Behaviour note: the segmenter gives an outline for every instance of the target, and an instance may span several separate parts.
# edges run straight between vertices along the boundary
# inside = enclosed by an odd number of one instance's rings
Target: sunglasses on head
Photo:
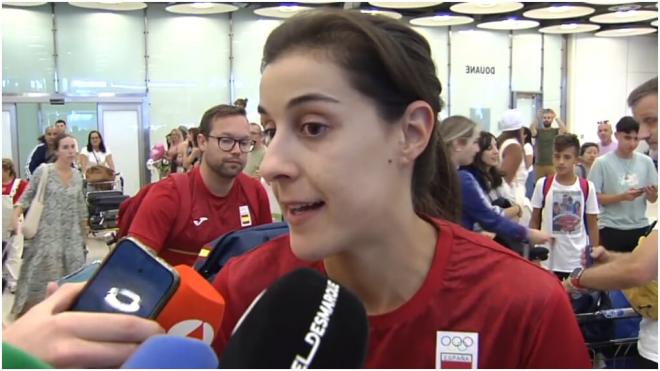
[[[598,120],[597,125],[605,124],[609,124],[609,120],[604,120],[603,121],[599,121]]]

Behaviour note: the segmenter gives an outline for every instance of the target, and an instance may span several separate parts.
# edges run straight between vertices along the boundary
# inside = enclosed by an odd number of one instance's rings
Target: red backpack
[[[583,220],[587,237],[589,232],[586,218],[587,200],[589,192],[589,184],[587,180],[581,177],[578,177],[580,188],[582,192],[584,204],[583,207]],[[543,184],[543,196],[541,209],[545,208],[545,202],[549,191],[551,187],[554,180],[554,175],[550,175],[545,178]]]
[[[116,234],[116,240],[126,236],[142,202],[155,183],[151,183],[141,188],[136,195],[125,200],[120,204],[117,217],[117,222],[118,230]],[[181,205],[191,205],[191,195],[188,176],[184,173],[176,173],[169,175],[174,178],[175,186],[175,190],[181,197]],[[185,210],[180,210],[176,214],[175,228],[173,229],[174,235],[181,233],[186,225],[186,220],[189,219],[192,207]]]

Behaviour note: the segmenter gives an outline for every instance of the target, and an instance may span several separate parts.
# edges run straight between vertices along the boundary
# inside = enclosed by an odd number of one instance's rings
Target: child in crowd
[[[539,228],[553,236],[553,240],[550,244],[550,252],[549,259],[544,263],[558,277],[563,280],[576,268],[581,265],[581,254],[587,244],[598,245],[598,232],[597,219],[599,211],[595,188],[593,184],[583,178],[576,176],[575,171],[580,145],[577,136],[570,134],[560,134],[554,140],[553,163],[555,175],[541,178],[537,181],[532,198],[533,213],[530,222],[530,228]]]

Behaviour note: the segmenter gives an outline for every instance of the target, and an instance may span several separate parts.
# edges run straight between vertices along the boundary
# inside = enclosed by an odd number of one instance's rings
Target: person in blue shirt
[[[528,241],[534,244],[541,244],[549,241],[550,236],[544,232],[535,229],[527,228],[514,222],[497,212],[473,175],[468,170],[458,170],[462,202],[461,225],[465,228],[471,230],[477,230],[477,226],[484,230],[515,241]],[[451,116],[440,122],[440,133],[447,148],[456,169],[462,166],[470,165],[479,149],[477,142],[480,133],[476,123],[464,116]]]

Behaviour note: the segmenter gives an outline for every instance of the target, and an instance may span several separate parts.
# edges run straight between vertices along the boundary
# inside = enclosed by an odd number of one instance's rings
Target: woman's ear
[[[409,104],[400,122],[401,134],[399,141],[401,152],[401,163],[405,164],[412,162],[423,152],[432,136],[435,125],[435,115],[430,105],[424,101],[418,100]]]

